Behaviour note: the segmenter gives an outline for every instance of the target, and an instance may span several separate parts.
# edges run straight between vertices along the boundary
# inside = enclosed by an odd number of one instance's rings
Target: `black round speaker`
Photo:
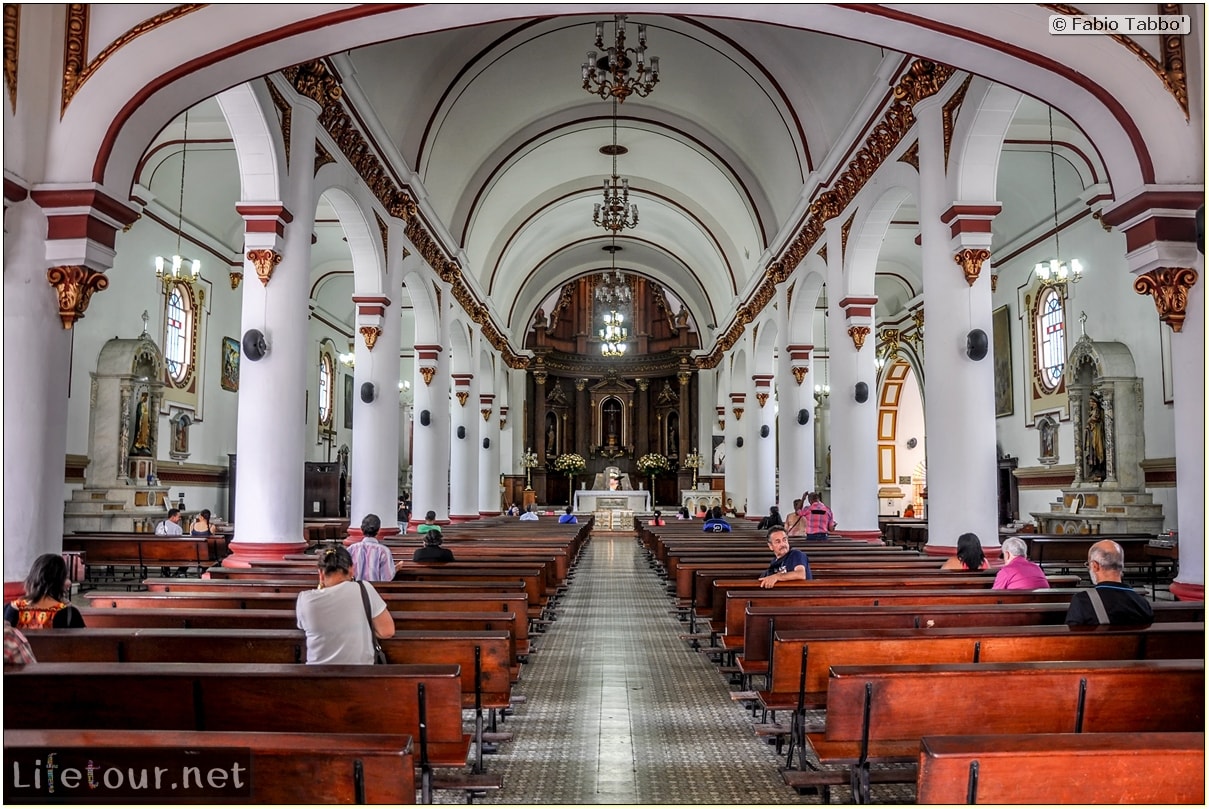
[[[372,403],[375,398],[375,387],[373,383],[367,381],[362,384],[360,391],[361,400],[365,403]]]
[[[267,341],[263,333],[257,329],[249,329],[243,336],[242,343],[243,355],[252,362],[258,361],[268,354],[269,349]]]
[[[466,431],[465,426],[459,425],[456,431],[456,435],[458,439],[465,439],[466,435]]]
[[[420,414],[420,422],[422,426],[429,426],[431,420],[430,411],[426,410],[422,410]]]
[[[803,408],[797,412],[797,422],[801,425],[805,425],[809,423],[810,417],[809,409]]]
[[[856,402],[863,403],[867,401],[869,397],[869,389],[867,383],[863,382],[856,382],[854,394]]]
[[[967,342],[966,351],[967,355],[971,360],[980,361],[985,358],[988,352],[989,342],[986,332],[980,329],[973,329],[967,335]]]
[[[761,425],[759,433],[761,438],[768,438],[770,431],[768,425]]]
[[[489,437],[484,437],[482,440],[482,446],[484,450],[490,449],[491,442]]]
[[[742,436],[740,436],[736,438],[736,447],[742,448],[741,447],[743,446],[744,440]]]

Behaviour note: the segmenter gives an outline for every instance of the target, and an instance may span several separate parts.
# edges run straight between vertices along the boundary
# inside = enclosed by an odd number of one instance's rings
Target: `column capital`
[[[1197,274],[1194,269],[1185,267],[1166,267],[1153,270],[1137,277],[1134,283],[1135,291],[1143,295],[1152,294],[1161,321],[1168,324],[1175,333],[1181,332],[1186,315],[1188,291],[1197,281]]]
[[[83,318],[93,293],[107,288],[109,281],[105,274],[82,265],[51,266],[47,271],[47,282],[56,289],[61,321],[64,330],[71,330],[75,322]]]

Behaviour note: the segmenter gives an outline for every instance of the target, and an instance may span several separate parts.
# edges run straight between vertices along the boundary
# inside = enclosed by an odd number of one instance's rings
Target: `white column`
[[[929,547],[955,547],[960,533],[975,532],[985,547],[997,548],[997,481],[993,357],[989,354],[977,363],[966,355],[967,334],[976,327],[991,335],[990,267],[984,267],[980,279],[971,287],[955,258],[949,229],[941,219],[952,203],[946,193],[942,101],[934,96],[915,105],[918,123],[920,185],[919,202],[925,306],[924,358],[926,393],[925,425],[926,431]]]
[[[1186,312],[1181,331],[1171,336],[1174,403],[1174,427],[1177,438],[1176,467],[1179,544],[1179,572],[1175,582],[1203,587],[1205,580],[1205,470],[1204,459],[1205,437],[1205,271],[1204,256],[1199,255],[1195,267],[1199,280],[1188,290]]]
[[[413,382],[415,419],[414,426],[412,512],[412,522],[422,522],[428,509],[435,512],[439,522],[447,522],[449,515],[449,491],[450,469],[449,443],[449,383],[448,360],[440,345],[416,345],[416,378]],[[430,383],[424,380],[425,369],[430,369]]]
[[[732,391],[729,395],[730,402],[726,409],[725,418],[725,437],[727,448],[725,467],[725,491],[721,501],[725,510],[727,498],[733,498],[736,511],[742,511],[744,501],[748,494],[748,476],[752,445],[748,427],[756,420],[750,415],[747,391]],[[732,379],[732,384],[742,384],[746,380]]]
[[[810,369],[812,346],[792,345],[781,352],[778,363],[777,392],[779,407],[780,487],[779,505],[783,516],[789,515],[794,500],[807,490],[815,490],[815,422],[813,389],[814,371]],[[807,415],[806,424],[799,424],[798,415],[805,408]],[[801,369],[802,382],[798,383],[795,369]]]
[[[454,398],[452,402],[449,428],[450,440],[450,519],[455,522],[478,519],[478,455],[479,447],[476,402],[478,398],[476,378],[473,374],[452,374]],[[459,428],[465,430],[462,438],[457,435]]]
[[[495,516],[501,513],[500,474],[501,445],[498,415],[495,405],[496,398],[493,393],[480,393],[478,414],[480,433],[478,461],[479,476],[478,497],[478,511],[480,516]]]
[[[759,374],[751,376],[755,394],[751,403],[751,465],[748,476],[749,485],[747,495],[747,515],[766,515],[772,505],[776,505],[775,481],[776,469],[776,446],[775,421],[776,402],[772,395],[772,374]],[[760,435],[766,430],[767,436]]]
[[[56,290],[47,283],[47,219],[38,205],[28,199],[10,206],[5,214],[3,293],[4,297],[4,360],[9,386],[4,402],[4,581],[22,581],[39,554],[62,551],[65,492],[63,466],[67,445],[68,392],[73,332],[64,328],[59,318]],[[88,396],[87,389],[75,394]]]

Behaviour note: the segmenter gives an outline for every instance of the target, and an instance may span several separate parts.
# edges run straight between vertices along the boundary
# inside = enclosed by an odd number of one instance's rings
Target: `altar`
[[[606,490],[578,490],[574,492],[574,512],[581,513],[603,511],[617,511],[650,512],[651,492],[644,490]]]

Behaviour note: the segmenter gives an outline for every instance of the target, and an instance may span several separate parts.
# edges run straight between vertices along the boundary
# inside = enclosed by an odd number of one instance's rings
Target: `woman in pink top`
[[[1021,589],[1025,590],[1048,589],[1050,585],[1041,567],[1027,559],[1027,543],[1018,537],[1010,537],[1002,542],[1002,554],[1006,561],[997,574],[992,589]]]

